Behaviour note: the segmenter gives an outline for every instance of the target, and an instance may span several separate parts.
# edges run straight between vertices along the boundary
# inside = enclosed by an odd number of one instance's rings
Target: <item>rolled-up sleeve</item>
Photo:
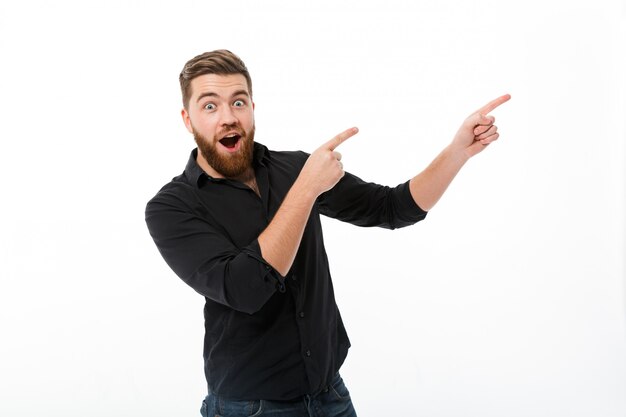
[[[331,190],[321,195],[317,202],[321,214],[359,226],[368,227],[376,226],[390,229],[394,229],[411,225],[425,218],[427,213],[416,204],[410,193],[409,181],[394,187],[390,187],[364,181],[350,173],[346,173],[340,182]]]
[[[196,291],[207,298],[236,310],[251,314],[259,310],[277,290],[284,291],[284,280],[262,257],[259,242],[255,239],[244,247],[236,247],[228,238],[220,227],[196,213],[182,200],[175,195],[161,192],[146,205],[145,219],[150,233],[159,251],[169,266],[179,277]]]

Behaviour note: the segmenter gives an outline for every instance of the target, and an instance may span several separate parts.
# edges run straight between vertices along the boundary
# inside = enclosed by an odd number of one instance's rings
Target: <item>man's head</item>
[[[246,80],[249,95],[252,96],[252,83],[250,75],[245,64],[238,56],[227,50],[223,49],[204,53],[197,56],[188,61],[179,75],[179,79],[181,90],[184,109],[188,109],[189,101],[192,94],[191,80],[201,75],[208,74],[226,75],[231,74],[240,74],[244,76]]]
[[[254,135],[254,104],[252,100],[251,79],[244,62],[231,52],[224,50],[218,50],[199,55],[186,63],[179,77],[184,107],[181,113],[186,127],[193,134],[199,149],[198,162],[203,169],[213,176],[219,176],[231,178],[238,178],[250,173],[252,158]]]

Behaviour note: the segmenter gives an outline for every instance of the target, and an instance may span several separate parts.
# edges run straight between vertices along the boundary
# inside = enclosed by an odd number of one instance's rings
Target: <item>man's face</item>
[[[201,166],[206,169],[201,162],[205,162],[209,165],[211,175],[232,178],[240,177],[251,167],[252,159],[254,135],[254,104],[249,94],[246,78],[240,74],[221,75],[213,74],[206,74],[194,78],[191,82],[191,95],[188,105],[188,110],[183,109],[182,114],[184,123],[189,131],[193,134],[199,149],[199,161]]]

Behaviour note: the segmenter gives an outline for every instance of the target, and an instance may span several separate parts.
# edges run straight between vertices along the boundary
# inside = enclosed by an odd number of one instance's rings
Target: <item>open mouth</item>
[[[242,137],[238,134],[234,133],[226,136],[220,140],[219,141],[223,146],[230,150],[235,150],[241,138]]]

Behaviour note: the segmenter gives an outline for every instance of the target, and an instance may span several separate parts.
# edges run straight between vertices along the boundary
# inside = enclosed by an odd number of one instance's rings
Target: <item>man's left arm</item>
[[[392,229],[411,225],[425,218],[428,211],[435,205],[464,164],[472,157],[498,138],[497,128],[494,124],[495,118],[487,114],[511,98],[508,94],[494,100],[471,115],[464,121],[450,145],[439,154],[428,167],[409,181],[394,187],[389,187],[367,182],[347,172],[340,182],[330,190],[319,197],[317,203],[321,214],[359,226],[368,227],[374,226]]]
[[[444,149],[431,163],[427,168],[410,180],[409,185],[411,194],[416,204],[425,211],[429,211],[441,197],[456,175],[469,159],[483,150],[499,137],[494,117],[487,114],[510,99],[510,95],[506,94],[492,101],[469,116],[460,127],[451,144]]]

